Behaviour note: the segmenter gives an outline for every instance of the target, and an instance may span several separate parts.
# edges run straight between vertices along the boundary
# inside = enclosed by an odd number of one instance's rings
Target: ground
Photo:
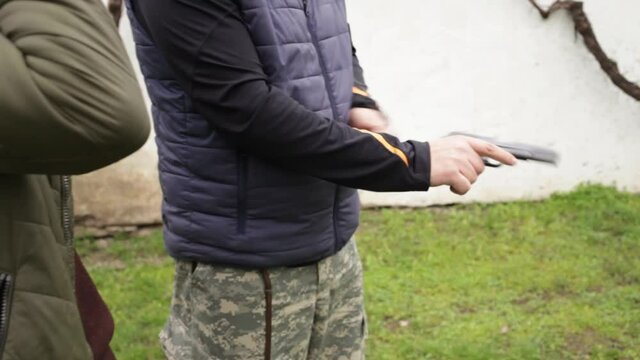
[[[370,333],[367,359],[640,359],[640,197],[599,186],[582,186],[571,193],[556,195],[542,202],[522,202],[487,205],[470,205],[415,210],[399,209],[365,210],[357,239],[365,269],[366,297]],[[117,324],[117,330],[113,345],[119,359],[163,359],[156,336],[167,316],[172,286],[173,262],[165,254],[159,229],[142,236],[131,237],[121,236],[113,240],[80,239],[78,246],[103,295],[112,308]]]

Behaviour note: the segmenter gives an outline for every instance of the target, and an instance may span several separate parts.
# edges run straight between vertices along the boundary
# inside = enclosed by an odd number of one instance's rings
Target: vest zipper
[[[237,173],[238,180],[237,197],[237,232],[240,234],[245,234],[246,230],[247,209],[247,205],[248,161],[248,156],[243,153],[238,153],[237,166],[238,166]]]
[[[314,19],[309,19],[307,21],[308,30],[311,36],[312,43],[316,51],[324,80],[330,103],[334,119],[334,120],[339,121],[341,120],[337,108],[336,100],[333,93],[330,88],[330,80],[328,74],[328,70],[320,49],[319,43],[315,29],[315,25],[312,20]],[[304,9],[307,16],[309,18],[309,4],[311,0],[303,0]]]
[[[6,340],[8,333],[8,328],[9,314],[11,302],[12,286],[12,277],[8,274],[0,273],[0,358],[1,360]]]
[[[330,88],[330,79],[329,79],[327,66],[321,53],[315,27],[314,19],[310,19],[309,2],[312,0],[303,0],[303,4],[306,16],[307,16],[307,22],[308,30],[311,36],[312,42],[317,54],[329,99],[334,121],[341,121],[337,106],[336,100],[333,93]],[[337,218],[339,196],[340,186],[336,184],[336,188],[334,196],[333,220],[334,236],[333,253],[335,253],[337,248],[338,235]]]

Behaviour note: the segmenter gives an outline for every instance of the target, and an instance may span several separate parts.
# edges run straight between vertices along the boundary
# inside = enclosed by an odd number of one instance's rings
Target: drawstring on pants
[[[265,360],[271,360],[271,349],[272,327],[272,286],[269,272],[265,268],[261,272],[264,285],[265,299],[265,353]]]

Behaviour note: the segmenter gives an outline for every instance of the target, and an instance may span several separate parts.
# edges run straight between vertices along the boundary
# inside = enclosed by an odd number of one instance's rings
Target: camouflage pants
[[[165,354],[171,360],[239,359],[248,360],[268,359],[281,360],[319,359],[336,360],[364,360],[363,348],[366,331],[362,286],[362,269],[355,243],[352,239],[338,254],[312,265],[292,268],[274,268],[267,270],[250,270],[188,262],[177,262],[175,284],[170,318],[160,336]]]

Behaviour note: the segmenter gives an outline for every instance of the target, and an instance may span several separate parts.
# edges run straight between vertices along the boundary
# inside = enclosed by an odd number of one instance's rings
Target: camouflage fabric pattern
[[[362,269],[355,242],[351,240],[339,253],[312,265],[292,268],[273,268],[268,270],[272,289],[272,330],[270,359],[281,360],[357,360],[364,359],[364,341],[366,337],[366,324],[363,304]],[[268,359],[265,353],[266,339],[266,317],[265,284],[261,271],[179,261],[176,265],[175,285],[170,318],[160,336],[166,356],[171,360],[238,359],[249,360]]]

